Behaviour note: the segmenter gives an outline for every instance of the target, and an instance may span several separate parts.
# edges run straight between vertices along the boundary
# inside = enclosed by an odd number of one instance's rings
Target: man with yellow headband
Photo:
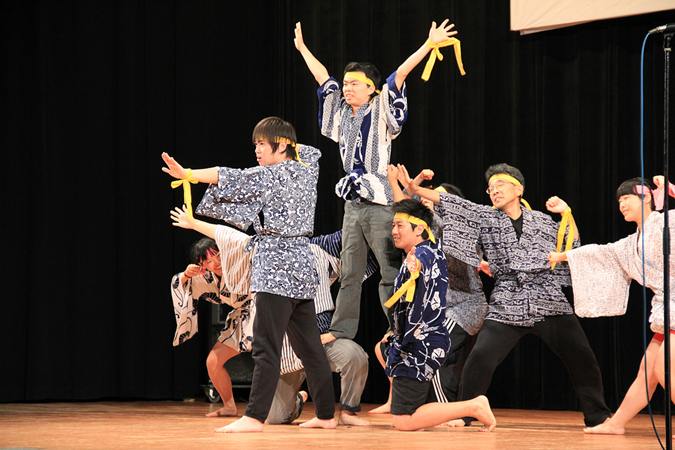
[[[403,167],[409,190],[413,193],[432,200],[443,222],[443,251],[475,267],[481,263],[475,248],[479,247],[488,263],[495,282],[488,307],[488,313],[463,371],[459,398],[468,399],[487,392],[495,370],[524,335],[535,334],[564,362],[577,394],[586,426],[592,426],[604,422],[611,414],[605,402],[601,375],[597,361],[581,326],[561,288],[572,284],[567,264],[558,264],[552,271],[548,254],[556,248],[558,224],[548,215],[523,206],[524,178],[519,169],[505,163],[489,166],[486,172],[487,190],[493,206],[480,205],[454,195],[423,188],[410,178]],[[569,209],[566,203],[557,197],[550,197],[546,204],[548,211],[562,214]],[[576,238],[573,245],[579,246]]]
[[[392,228],[392,235],[395,246],[408,254],[395,280],[395,292],[385,305],[393,311],[393,327],[386,353],[386,372],[392,381],[392,393],[391,410],[393,426],[400,430],[416,430],[434,426],[469,415],[476,417],[485,425],[487,431],[491,431],[497,424],[486,397],[482,396],[466,401],[442,403],[435,401],[432,379],[445,360],[450,349],[450,335],[446,325],[446,291],[448,283],[447,261],[431,229],[434,214],[418,200],[404,199],[393,204],[394,217]]]
[[[424,44],[405,60],[386,80],[380,91],[380,73],[372,63],[354,62],[347,64],[342,83],[330,76],[326,68],[310,51],[305,44],[300,23],[296,23],[294,43],[318,84],[319,110],[319,126],[323,135],[338,143],[345,175],[336,185],[335,193],[346,201],[342,227],[344,244],[342,256],[343,272],[330,333],[322,336],[324,341],[340,337],[353,339],[356,333],[360,316],[361,283],[365,269],[368,247],[372,249],[380,266],[381,280],[379,288],[380,301],[383,305],[390,294],[400,261],[400,253],[393,248],[390,234],[392,193],[386,178],[391,151],[391,143],[400,133],[408,115],[405,78],[429,53],[435,45],[446,41],[456,33],[447,18],[438,26],[433,21]],[[382,307],[391,322],[387,309]]]
[[[317,290],[318,276],[309,241],[313,231],[321,150],[297,143],[295,128],[289,122],[277,117],[266,117],[253,128],[252,139],[259,166],[245,169],[214,167],[192,171],[183,167],[167,153],[161,155],[166,165],[162,171],[180,180],[189,179],[210,184],[195,213],[220,220],[245,230],[253,224],[256,234],[247,247],[247,251],[255,248],[251,264],[251,291],[256,295],[256,314],[253,326],[252,356],[255,363],[249,400],[244,417],[217,430],[223,432],[260,432],[269,414],[279,376],[280,357],[284,333],[288,335],[291,345],[305,367],[310,393],[315,402],[316,416],[300,426],[315,428],[335,428],[337,424],[334,418],[334,395],[330,367],[320,341],[313,301]],[[181,226],[183,217],[188,220],[193,216],[175,211],[172,215],[177,226]]]

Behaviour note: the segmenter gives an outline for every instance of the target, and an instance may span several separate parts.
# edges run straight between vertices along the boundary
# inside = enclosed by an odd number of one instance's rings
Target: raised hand
[[[665,177],[662,175],[655,175],[652,180],[656,187],[658,188],[662,188],[665,184]]]
[[[185,179],[187,174],[186,170],[172,157],[168,153],[164,152],[160,155],[167,167],[162,167],[162,171],[177,179]]]
[[[182,228],[189,229],[194,229],[195,219],[188,213],[185,204],[182,209],[177,207],[174,210],[170,211],[170,216],[173,222],[172,225]]]
[[[560,198],[556,196],[552,196],[547,200],[546,205],[547,210],[553,213],[562,213],[569,208],[566,202]]]
[[[203,273],[203,271],[202,267],[196,264],[189,264],[186,268],[184,272],[184,274],[187,278],[191,278],[195,276],[199,275]]]
[[[297,22],[295,28],[294,33],[295,35],[294,40],[294,44],[297,50],[302,52],[306,47],[304,41],[300,22]]]
[[[431,27],[429,31],[429,35],[428,39],[433,43],[440,43],[457,34],[457,31],[450,31],[454,28],[454,24],[448,24],[449,19],[445,19],[437,28],[436,21],[432,22]]]
[[[392,186],[396,184],[398,180],[399,173],[398,169],[395,165],[391,164],[390,163],[387,167],[387,178],[389,182]]]

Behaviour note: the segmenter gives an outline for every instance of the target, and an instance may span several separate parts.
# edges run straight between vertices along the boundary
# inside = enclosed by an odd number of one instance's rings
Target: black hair
[[[430,230],[433,225],[433,212],[431,211],[418,200],[410,199],[406,199],[396,202],[392,206],[392,210],[394,214],[399,213],[404,213],[418,218],[426,222]],[[429,236],[426,230],[422,234],[422,239],[428,239]],[[411,224],[414,230],[416,226],[415,224]]]
[[[205,237],[193,243],[190,249],[189,254],[189,258],[192,264],[199,264],[208,257],[210,249],[212,253],[213,252],[218,252],[218,248],[216,243],[213,239]]]
[[[448,183],[441,183],[439,186],[443,188],[447,193],[452,194],[458,196],[462,198],[466,198],[460,188],[452,184]]]
[[[379,87],[381,80],[381,76],[379,71],[375,65],[369,62],[349,62],[345,67],[344,71],[343,76],[348,72],[362,72],[374,83],[374,87],[376,90],[380,88]],[[374,91],[372,95],[377,95]]]
[[[253,130],[252,139],[254,143],[258,140],[263,139],[268,141],[271,145],[273,151],[276,152],[280,144],[277,140],[281,138],[287,139],[291,144],[286,146],[285,153],[289,158],[294,159],[297,157],[296,146],[297,140],[295,128],[292,124],[278,117],[272,116],[263,119],[257,123]]]
[[[644,186],[650,190],[651,196],[650,206],[652,211],[655,211],[655,206],[653,192],[651,192],[653,188],[650,182],[640,177],[637,177],[626,180],[619,185],[616,192],[616,196],[617,202],[621,196],[626,195],[636,195],[642,198],[643,194],[636,188],[639,186]]]
[[[488,183],[490,179],[493,175],[500,174],[505,174],[509,175],[513,177],[520,182],[524,190],[525,184],[524,177],[519,169],[506,163],[500,163],[493,165],[489,166],[485,173],[485,178]]]

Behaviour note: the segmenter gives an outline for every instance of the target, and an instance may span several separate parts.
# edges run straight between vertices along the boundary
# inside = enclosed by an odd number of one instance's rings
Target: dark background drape
[[[675,20],[673,11],[606,21],[525,36],[509,31],[509,1],[329,1],[251,0],[237,4],[221,1],[7,1],[2,8],[2,105],[7,119],[2,134],[3,174],[3,327],[0,402],[112,399],[178,399],[198,395],[207,378],[203,362],[209,347],[206,331],[178,348],[171,347],[174,325],[169,288],[170,277],[186,265],[187,248],[198,234],[170,227],[168,211],[183,198],[161,171],[160,153],[167,150],[188,167],[255,165],[250,131],[260,118],[279,114],[296,125],[300,141],[323,149],[315,233],[330,233],[341,226],[343,202],[332,193],[335,182],[343,175],[336,144],[320,136],[317,125],[316,85],[292,43],[294,22],[302,20],[306,44],[338,79],[348,60],[374,61],[385,77],[425,41],[431,21],[450,17],[459,30],[467,76],[460,77],[449,48],[426,84],[420,80],[422,64],[407,78],[410,118],[393,146],[392,161],[405,163],[412,171],[433,167],[439,180],[458,184],[472,201],[487,203],[483,173],[487,165],[505,161],[520,167],[526,178],[525,196],[535,209],[543,209],[546,198],[559,194],[573,207],[584,243],[613,241],[635,230],[618,213],[614,192],[621,180],[639,175],[639,102],[640,48],[647,29]],[[535,338],[525,338],[496,371],[489,396],[495,407],[577,409],[576,399],[562,363]],[[636,373],[642,351],[644,319],[641,289],[633,289],[628,313],[622,317],[581,320],[602,369],[608,403],[615,409]],[[660,37],[648,40],[645,62],[645,124],[646,174],[661,172],[662,135],[663,55]],[[360,329],[356,340],[371,354],[371,370],[363,401],[376,403],[386,399],[387,381],[371,350],[385,329],[374,278],[364,288]],[[192,192],[197,201],[205,188],[197,185]]]

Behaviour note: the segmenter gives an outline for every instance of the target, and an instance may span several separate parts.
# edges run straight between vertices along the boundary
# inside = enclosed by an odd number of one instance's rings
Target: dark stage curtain
[[[236,6],[222,0],[148,1],[7,1],[2,8],[2,105],[8,118],[2,134],[4,202],[4,329],[0,402],[108,399],[178,399],[196,395],[207,379],[203,361],[208,350],[208,322],[197,337],[176,349],[171,346],[174,324],[169,291],[169,278],[186,265],[187,248],[199,235],[171,227],[167,212],[182,201],[181,192],[170,190],[168,177],[160,171],[160,153],[167,150],[188,167],[255,165],[250,131],[260,118],[277,114],[295,123],[301,141],[323,149],[315,233],[327,233],[341,227],[343,202],[332,193],[335,182],[343,175],[336,144],[318,135],[315,83],[292,43],[294,22],[302,21],[307,45],[337,78],[348,60],[374,61],[385,78],[425,40],[431,21],[450,17],[458,26],[467,76],[459,76],[449,47],[426,84],[420,79],[422,64],[407,78],[410,116],[401,136],[393,144],[392,161],[405,163],[412,171],[433,167],[439,180],[455,183],[475,202],[487,203],[483,173],[487,165],[506,161],[521,168],[527,181],[525,196],[535,209],[543,209],[546,198],[559,194],[572,206],[585,243],[614,241],[634,230],[619,215],[613,193],[621,180],[639,175],[639,60],[643,35],[654,26],[675,21],[673,11],[606,21],[525,36],[509,31],[509,2],[500,1],[245,1]],[[578,406],[563,364],[535,338],[523,340],[498,369],[488,396],[496,407],[574,409]],[[608,403],[614,409],[635,375],[642,350],[643,316],[640,290],[635,291],[626,317],[581,320],[602,368]],[[646,173],[661,171],[663,61],[660,36],[649,41],[646,52]],[[361,325],[357,339],[371,355],[371,371],[363,402],[382,402],[386,397],[388,383],[371,350],[385,329],[374,279],[364,288]],[[200,185],[192,190],[197,201],[205,189]],[[208,321],[208,308],[201,309],[202,321]]]

